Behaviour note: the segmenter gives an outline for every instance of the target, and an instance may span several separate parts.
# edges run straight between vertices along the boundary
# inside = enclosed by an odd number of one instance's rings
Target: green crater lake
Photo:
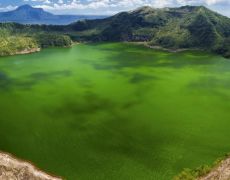
[[[191,51],[176,53],[172,53],[149,49],[141,46],[122,43],[106,43],[104,44],[81,44],[68,49],[51,48],[35,54],[6,57],[0,58],[0,150],[11,153],[20,158],[31,161],[40,168],[69,180],[169,180],[184,168],[193,168],[206,164],[210,164],[219,157],[230,151],[230,61],[219,56],[203,52]]]

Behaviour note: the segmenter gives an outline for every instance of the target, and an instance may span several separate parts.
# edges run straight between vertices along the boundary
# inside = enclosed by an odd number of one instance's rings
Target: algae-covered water
[[[47,49],[35,54],[0,58],[0,150],[11,153],[20,158],[31,161],[42,169],[70,180],[166,180],[170,179],[184,168],[193,168],[205,164],[209,164],[219,157],[230,151],[230,61],[219,56],[202,52],[191,51],[179,53],[171,53],[154,50],[134,45],[118,43],[109,43],[105,44],[87,44],[77,45],[69,49]]]

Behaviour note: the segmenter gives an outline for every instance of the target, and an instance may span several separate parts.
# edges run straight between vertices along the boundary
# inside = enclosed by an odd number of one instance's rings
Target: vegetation
[[[43,48],[50,47],[67,47],[71,46],[72,42],[69,36],[65,35],[51,34],[40,34],[36,36],[35,36],[39,45]]]
[[[0,32],[0,56],[11,55],[15,54],[22,51],[28,50],[28,51],[32,49],[38,48],[38,45],[36,40],[30,37],[23,36],[19,36],[15,35],[16,36],[10,35],[8,31],[4,29],[1,29]]]
[[[192,170],[193,169],[185,169],[177,176],[172,179],[174,180],[195,180],[199,177],[203,176],[207,174],[211,171],[212,168],[210,166],[204,165],[206,166],[201,166],[197,168]]]
[[[69,25],[69,29],[76,32],[77,30],[79,36],[75,36],[76,39],[82,39],[96,41],[145,41],[149,43],[149,45],[154,45],[161,46],[165,48],[175,49],[178,48],[200,48],[218,53],[223,55],[229,58],[230,51],[229,47],[230,47],[229,39],[230,35],[230,19],[214,12],[202,6],[183,6],[185,7],[176,8],[154,9],[150,7],[143,7],[131,12],[123,12],[109,18],[98,20],[92,20],[82,21]]]
[[[195,180],[200,177],[207,175],[213,168],[219,165],[221,161],[222,161],[230,156],[230,154],[226,154],[225,156],[218,159],[211,165],[204,165],[199,167],[195,169],[187,169],[189,168],[184,169],[181,173],[174,177],[173,180]]]
[[[3,28],[19,36],[25,37],[29,37],[36,40],[39,46],[43,47],[58,46],[58,47],[71,45],[71,39],[74,41],[137,41],[146,42],[150,45],[161,46],[165,48],[175,49],[182,48],[198,48],[214,52],[230,58],[230,19],[212,11],[202,6],[185,6],[178,8],[172,8],[156,9],[149,7],[143,7],[133,11],[127,12],[123,12],[108,18],[95,20],[83,20],[66,26],[50,25],[24,25],[13,23],[0,24],[0,29]]]
[[[219,54],[223,54],[225,57],[230,58],[230,37],[225,39],[214,48],[214,51]]]
[[[59,29],[54,26],[48,27],[50,26],[38,25],[33,25],[35,26],[27,25],[22,25],[14,23],[3,23],[0,27],[0,56],[11,55],[19,53],[23,51],[29,51],[32,49],[51,47],[67,47],[71,46],[72,42],[69,36],[61,34]],[[58,33],[54,32],[55,27],[60,32]]]

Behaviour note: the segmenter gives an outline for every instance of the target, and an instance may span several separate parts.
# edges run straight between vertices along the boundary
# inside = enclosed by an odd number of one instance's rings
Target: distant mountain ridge
[[[37,37],[38,34],[43,34],[43,37],[47,33],[61,35],[68,35],[73,41],[82,42],[112,42],[110,41],[119,42],[140,42],[150,47],[159,47],[175,51],[183,49],[199,49],[217,53],[229,58],[230,58],[230,18],[226,17],[211,10],[203,6],[184,6],[176,8],[167,8],[157,9],[145,6],[132,11],[124,12],[119,13],[113,16],[101,19],[85,20],[78,21],[64,26],[42,25],[44,26],[36,25],[24,25],[13,23],[0,23],[0,28],[4,29],[12,34],[16,34],[24,36]],[[43,12],[43,18],[50,15]],[[49,39],[41,38],[47,41]]]
[[[24,24],[37,24],[56,25],[66,25],[75,22],[79,20],[88,19],[99,19],[107,17],[105,16],[83,15],[55,15],[51,13],[45,11],[41,8],[33,8],[32,6],[28,5],[23,5],[12,11],[4,12],[0,12],[0,22],[14,22]]]

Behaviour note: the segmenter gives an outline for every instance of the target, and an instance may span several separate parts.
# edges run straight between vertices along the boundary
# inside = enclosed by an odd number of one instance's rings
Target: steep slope
[[[143,7],[133,11],[120,13],[114,16],[100,20],[87,20],[78,22],[70,25],[69,27],[72,31],[76,31],[79,33],[75,33],[75,38],[78,39],[98,41],[146,41],[151,45],[159,45],[168,48],[201,48],[223,53],[229,56],[230,48],[229,40],[230,34],[230,19],[212,11],[202,6],[184,6],[179,8],[170,8],[156,9],[149,7]]]
[[[88,19],[98,19],[106,17],[104,16],[94,16],[74,15],[55,15],[45,11],[41,8],[34,8],[29,5],[24,5],[19,7],[15,10],[7,12],[4,12],[0,13],[0,22],[15,22],[25,24],[45,24],[62,25],[69,24],[75,22],[79,20]]]
[[[107,18],[91,20],[84,20],[64,26],[58,25],[24,25],[12,23],[0,23],[0,28],[6,29],[12,33],[10,34],[20,34],[24,36],[37,36],[38,34],[42,34],[42,36],[47,33],[52,34],[66,35],[70,36],[72,40],[77,41],[119,41],[144,42],[149,46],[159,46],[164,48],[173,49],[173,50],[182,48],[191,49],[201,49],[214,52],[230,58],[230,18],[223,16],[208,9],[202,6],[184,6],[177,8],[170,8],[156,9],[149,7],[142,7],[133,11],[123,12]],[[50,15],[44,14],[45,17]]]

